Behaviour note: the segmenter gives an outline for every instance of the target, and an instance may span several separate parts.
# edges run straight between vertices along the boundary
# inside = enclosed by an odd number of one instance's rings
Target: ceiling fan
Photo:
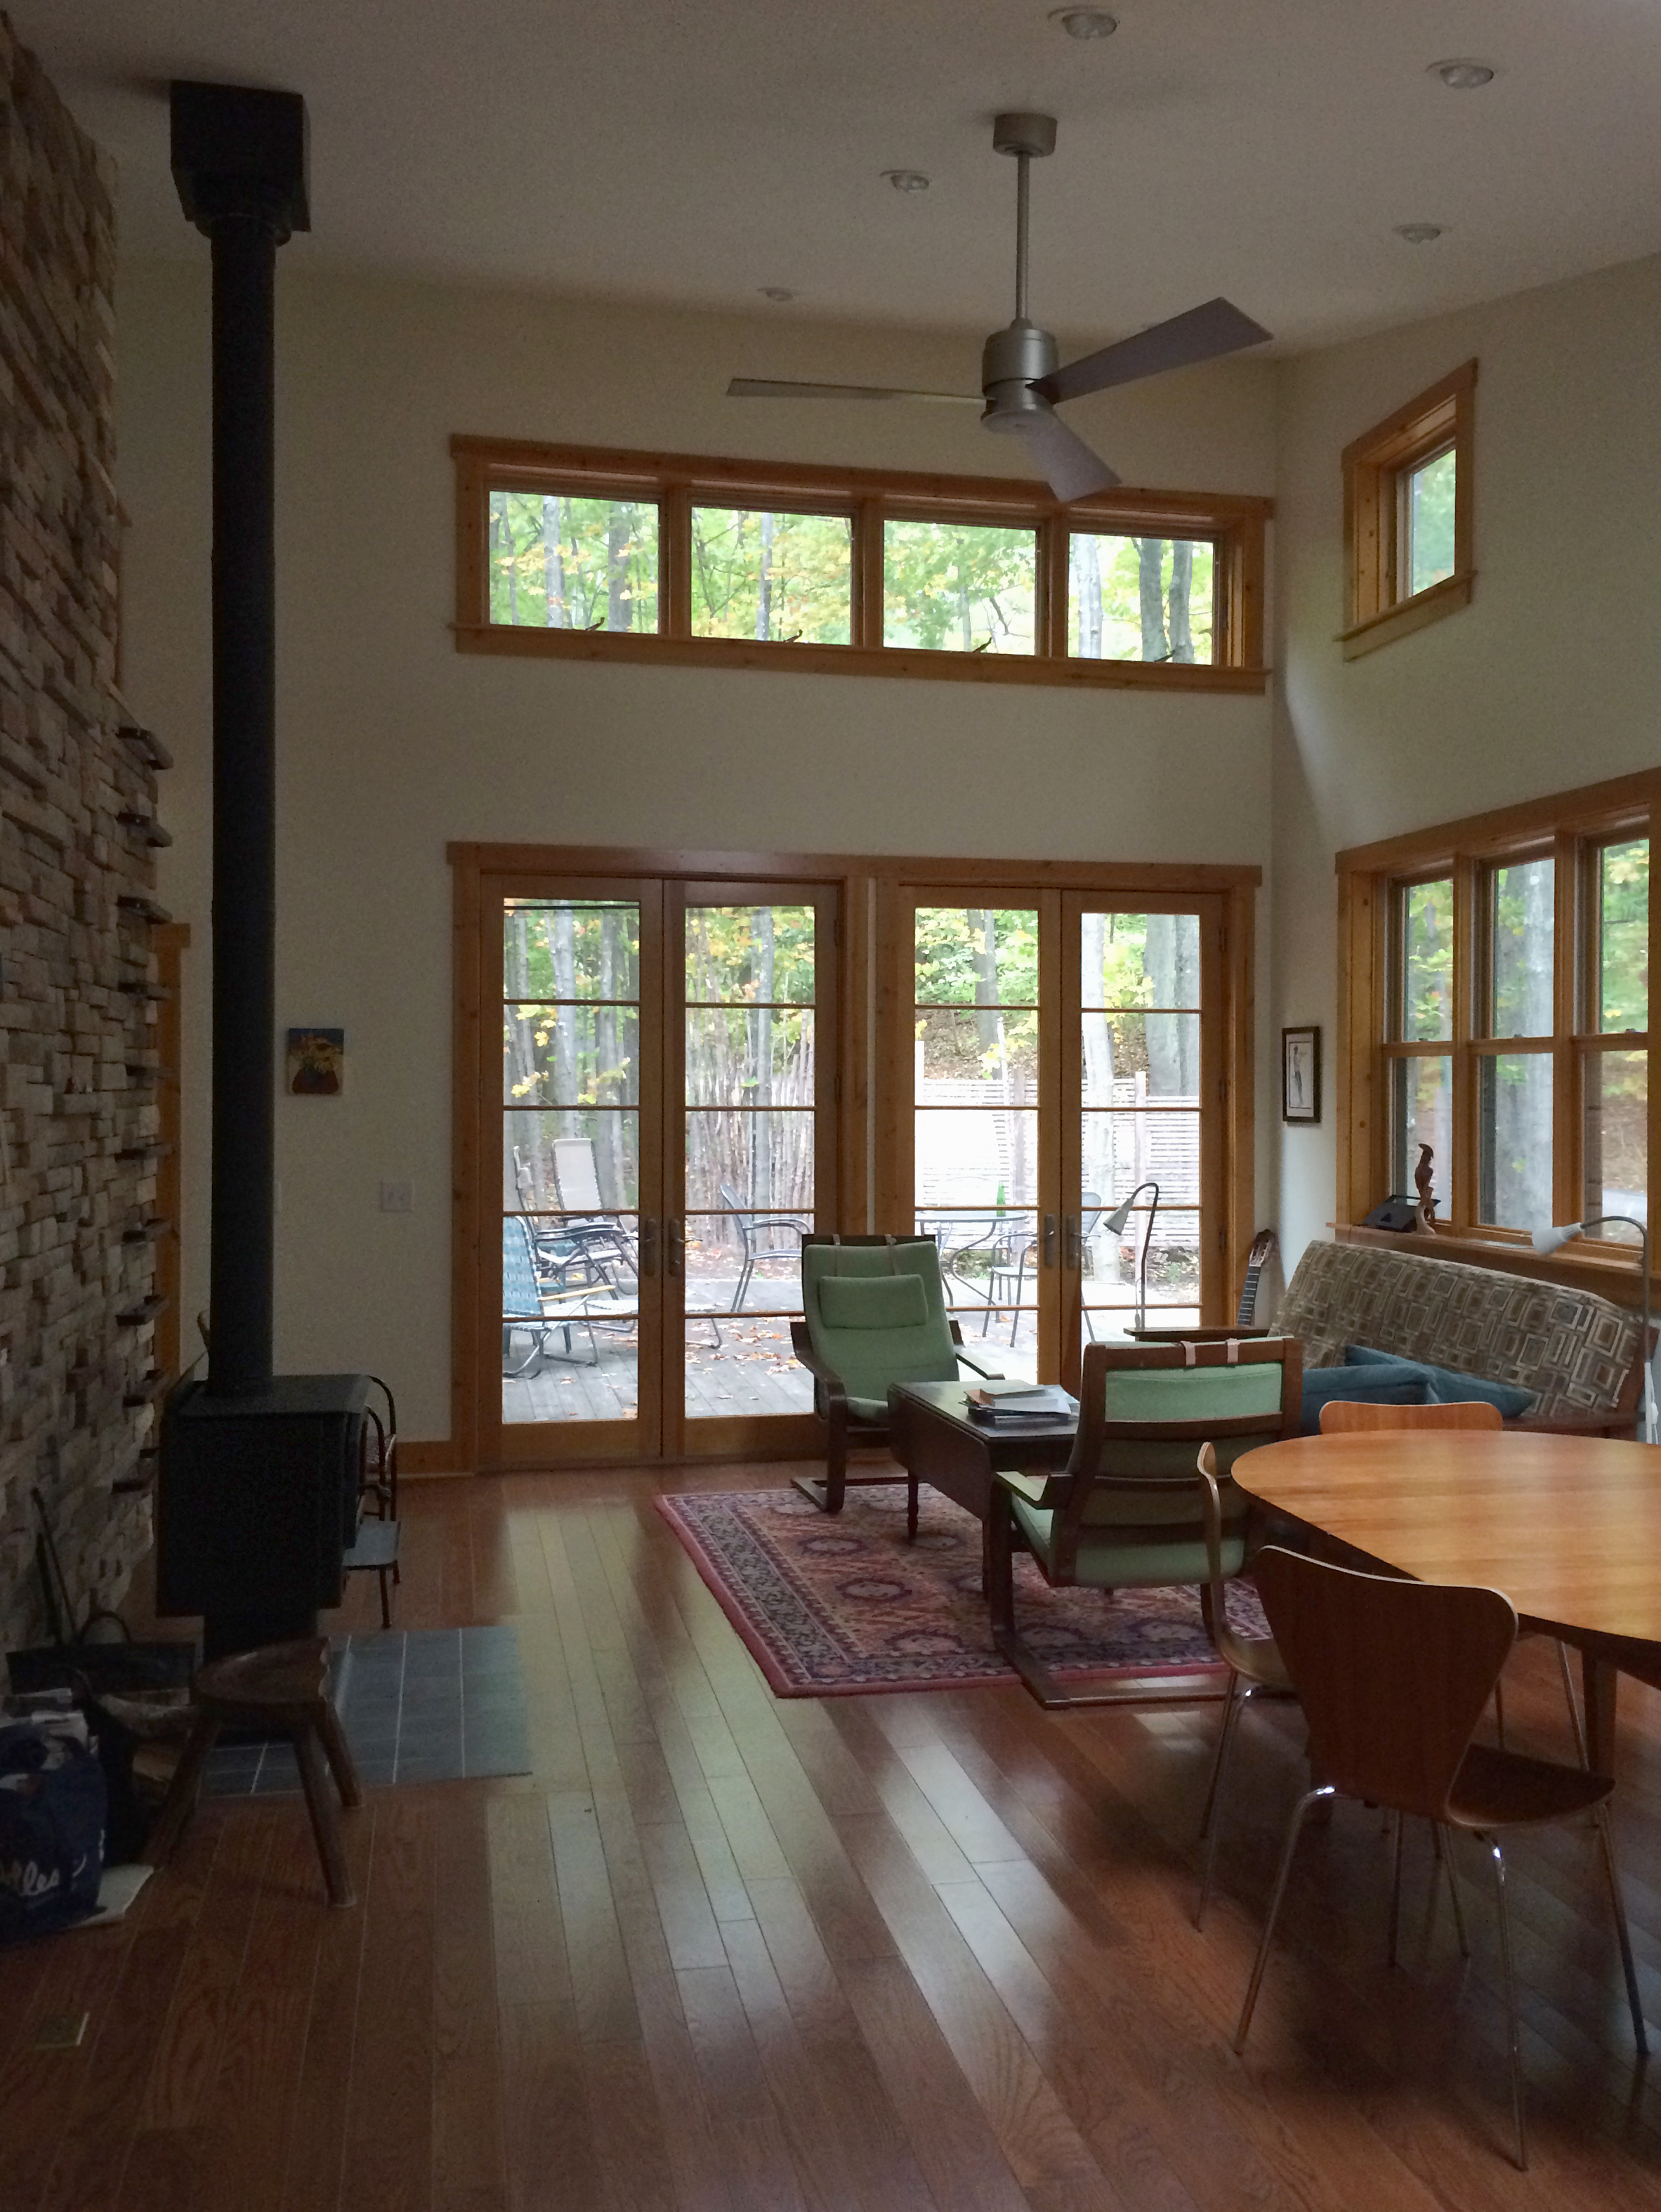
[[[740,398],[910,399],[982,406],[985,428],[1024,435],[1037,467],[1062,501],[1076,501],[1117,485],[1122,479],[1055,413],[1056,404],[1266,342],[1271,334],[1221,296],[1061,367],[1056,340],[1027,317],[1030,162],[1054,152],[1056,118],[1028,112],[1005,112],[994,118],[994,149],[1015,157],[1018,165],[1015,312],[1012,324],[987,338],[982,354],[982,395],[917,391],[887,386],[733,378],[727,396]]]

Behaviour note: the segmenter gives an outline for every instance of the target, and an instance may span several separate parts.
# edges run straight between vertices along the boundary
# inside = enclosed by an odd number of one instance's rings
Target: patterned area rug
[[[1019,1678],[992,1646],[980,1580],[981,1528],[974,1517],[924,1486],[916,1545],[906,1540],[906,1487],[901,1482],[851,1490],[842,1514],[828,1519],[795,1489],[660,1496],[656,1502],[780,1698],[1000,1685]],[[1091,1675],[1161,1678],[1197,1673],[1220,1679],[1222,1671],[1203,1629],[1194,1589],[1162,1589],[1114,1593],[1049,1589],[1028,1559],[1016,1561],[1016,1616],[1024,1639],[1057,1677],[1070,1682]],[[1249,1583],[1230,1586],[1230,1618],[1246,1634],[1265,1635],[1267,1626]]]

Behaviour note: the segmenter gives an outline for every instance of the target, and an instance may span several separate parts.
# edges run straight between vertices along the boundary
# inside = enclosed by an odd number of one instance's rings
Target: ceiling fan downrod
[[[987,403],[981,420],[989,428],[1021,431],[1051,412],[1050,403],[1030,388],[1036,380],[1052,374],[1058,365],[1058,351],[1052,336],[1033,325],[1028,317],[1028,290],[1031,161],[1053,154],[1058,130],[1054,117],[1011,111],[994,118],[994,150],[1014,157],[1017,164],[1016,248],[1015,318],[1009,326],[988,338],[983,349],[982,381]]]

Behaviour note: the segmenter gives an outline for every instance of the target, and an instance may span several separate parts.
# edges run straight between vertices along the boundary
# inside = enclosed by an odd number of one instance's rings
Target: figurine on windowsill
[[[1420,1197],[1415,1211],[1416,1227],[1424,1233],[1434,1234],[1436,1202],[1433,1192],[1432,1163],[1434,1158],[1433,1147],[1421,1142],[1419,1161],[1415,1172],[1415,1184]]]

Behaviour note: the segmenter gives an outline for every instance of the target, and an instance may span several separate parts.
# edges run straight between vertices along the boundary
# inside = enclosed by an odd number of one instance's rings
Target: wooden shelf
[[[155,817],[134,809],[124,809],[118,811],[117,818],[123,826],[140,831],[144,843],[152,848],[170,847],[173,842],[172,834]]]
[[[160,772],[173,769],[173,757],[154,732],[135,722],[118,726],[118,737],[140,752],[151,769]]]
[[[124,894],[118,896],[117,904],[119,910],[152,925],[162,925],[171,922],[173,918],[171,912],[147,896],[136,894]]]

